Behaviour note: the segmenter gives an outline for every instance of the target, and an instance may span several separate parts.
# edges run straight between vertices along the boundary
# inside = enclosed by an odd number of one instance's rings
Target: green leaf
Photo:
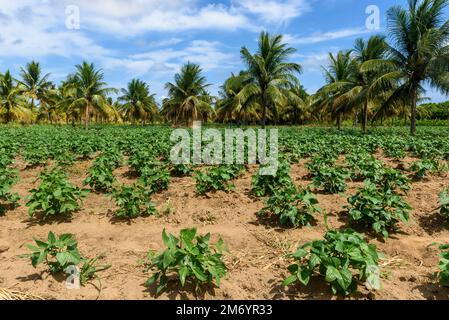
[[[203,282],[207,281],[207,277],[201,269],[194,265],[191,266],[193,267],[191,267],[194,274],[201,282]]]
[[[288,286],[297,281],[297,277],[296,275],[292,275],[290,276],[282,282],[283,287],[284,286]]]
[[[340,273],[335,267],[331,266],[327,266],[326,273],[326,281],[328,282],[332,282],[338,279],[341,279],[342,277]]]
[[[183,288],[185,285],[186,279],[189,274],[189,270],[188,267],[184,266],[179,269],[179,273],[181,285]]]
[[[49,244],[55,244],[56,242],[56,237],[54,233],[50,231],[48,234],[48,240]]]

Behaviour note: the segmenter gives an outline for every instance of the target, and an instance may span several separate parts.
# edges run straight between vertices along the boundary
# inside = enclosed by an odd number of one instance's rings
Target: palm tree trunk
[[[9,123],[10,122],[12,118],[11,116],[11,112],[9,108],[8,107],[6,114],[6,118],[5,116],[6,123]]]
[[[414,88],[413,86],[411,94],[412,94],[411,100],[412,98],[411,105],[411,124],[410,133],[411,135],[415,135],[416,133],[416,124],[417,106],[417,91],[415,87]]]
[[[262,102],[262,122],[261,124],[263,129],[265,129],[266,123],[266,106],[264,102]]]
[[[89,126],[89,104],[86,104],[85,113],[85,130],[88,130]]]
[[[368,114],[368,104],[369,103],[365,102],[363,114],[363,123],[362,125],[363,131],[365,134],[367,130]]]
[[[337,126],[337,129],[340,130],[341,130],[341,123],[342,117],[341,112],[339,115],[338,113],[337,120],[337,124],[336,122]]]

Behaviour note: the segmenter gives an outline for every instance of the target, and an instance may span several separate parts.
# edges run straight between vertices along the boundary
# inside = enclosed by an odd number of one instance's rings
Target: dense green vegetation
[[[324,219],[327,231],[323,238],[300,245],[295,253],[282,257],[292,262],[284,286],[298,283],[307,286],[314,276],[323,277],[334,294],[350,295],[364,282],[368,290],[380,288],[379,252],[371,240],[386,241],[410,220],[411,205],[407,201],[407,194],[418,181],[426,181],[437,175],[446,176],[449,170],[449,147],[448,126],[416,125],[419,119],[449,120],[448,103],[417,106],[425,97],[424,83],[445,93],[449,92],[449,22],[443,18],[443,9],[449,0],[410,0],[407,8],[394,7],[389,10],[387,34],[356,40],[354,48],[329,55],[329,63],[324,68],[326,84],[311,96],[305,91],[298,78],[303,68],[290,60],[296,50],[283,41],[282,36],[262,32],[256,49],[253,53],[243,46],[240,53],[245,68],[225,81],[217,97],[212,96],[201,66],[191,63],[185,64],[166,86],[168,95],[159,106],[148,84],[136,78],[120,91],[107,85],[103,71],[84,61],[59,85],[52,83],[36,61],[27,63],[16,80],[8,70],[0,74],[0,119],[7,124],[0,127],[0,216],[6,215],[18,205],[20,198],[13,188],[19,179],[18,161],[24,170],[39,167],[41,172],[25,198],[30,220],[45,224],[70,215],[82,208],[89,192],[102,193],[115,202],[114,218],[130,219],[158,215],[153,198],[170,187],[174,177],[190,177],[196,188],[196,196],[204,200],[221,191],[232,193],[235,188],[234,181],[244,174],[252,175],[247,195],[249,200],[260,201],[264,206],[257,214],[260,220],[275,218],[278,228],[312,228],[315,220]],[[335,123],[336,127],[279,127],[279,161],[276,175],[262,175],[263,164],[173,165],[170,160],[172,125],[189,127],[197,120],[203,120],[203,130],[211,126],[222,131],[229,127],[251,125],[255,128],[281,124]],[[144,264],[152,274],[146,284],[156,287],[156,295],[167,289],[171,277],[180,287],[218,285],[227,274],[224,245],[220,238],[215,246],[210,244],[211,235],[199,236],[196,229],[183,229],[178,237],[163,231],[162,239],[166,249],[160,253],[150,252]],[[58,236],[50,232],[46,241],[35,239],[35,245],[28,245],[32,266],[45,264],[51,273],[60,273],[70,266],[81,267],[81,284],[92,280],[97,272],[109,267],[96,265],[100,257],[88,260],[80,255],[74,235],[68,234]],[[326,211],[322,210],[317,199],[319,194],[342,195],[346,203],[341,214],[352,229],[329,230]],[[80,161],[90,161],[82,188],[70,181],[69,168]],[[442,285],[448,285],[448,245],[440,246],[439,278]],[[447,186],[439,194],[439,203],[434,203],[440,219],[449,220],[449,196]],[[135,181],[128,184],[118,183],[116,170],[126,164]],[[304,177],[293,177],[290,170],[301,161],[307,170]],[[410,120],[410,128],[374,126]],[[301,180],[313,182],[300,188],[297,182]],[[356,190],[351,189],[349,182],[358,182]],[[341,128],[349,122],[353,122],[353,128]],[[37,124],[32,126],[20,126],[16,123]]]
[[[323,66],[326,84],[315,93],[309,95],[301,84],[299,78],[303,66],[291,60],[297,50],[284,41],[282,35],[271,35],[265,31],[260,34],[257,49],[252,53],[244,45],[240,51],[242,61],[246,68],[227,78],[216,96],[211,95],[208,82],[201,67],[193,63],[187,63],[175,74],[174,81],[166,83],[167,96],[159,106],[148,84],[138,79],[132,79],[125,89],[110,88],[104,80],[104,72],[86,61],[76,66],[74,72],[58,85],[51,82],[49,74],[44,74],[39,63],[32,61],[22,68],[18,78],[14,78],[9,70],[0,73],[0,119],[7,123],[13,121],[28,123],[42,122],[51,123],[83,123],[87,130],[90,122],[103,123],[168,123],[191,126],[194,121],[246,124],[279,124],[328,123],[334,120],[339,129],[346,120],[352,120],[354,126],[360,124],[365,133],[370,123],[382,123],[388,118],[410,120],[412,134],[416,133],[416,119],[448,119],[447,104],[417,106],[425,97],[424,83],[444,93],[449,92],[449,82],[446,77],[449,70],[449,55],[447,45],[449,39],[448,22],[444,15],[444,9],[449,0],[410,0],[406,8],[398,6],[390,8],[387,13],[388,27],[385,35],[374,35],[367,39],[357,39],[353,47],[335,54],[329,53],[329,62]]]
[[[284,127],[279,129],[279,163],[277,176],[260,175],[261,164],[257,165],[252,174],[251,197],[264,202],[266,206],[258,213],[259,217],[274,217],[280,228],[313,227],[313,221],[324,219],[326,227],[327,213],[322,210],[317,200],[317,193],[344,193],[347,203],[342,214],[347,217],[348,225],[360,232],[365,232],[365,237],[352,231],[329,231],[324,238],[304,245],[290,257],[295,263],[288,269],[292,274],[284,284],[297,282],[307,285],[315,273],[322,275],[335,293],[349,295],[363,282],[371,289],[379,287],[378,252],[370,243],[370,238],[377,237],[385,241],[399,229],[399,223],[408,222],[411,208],[404,197],[418,179],[427,179],[436,174],[445,175],[449,172],[449,140],[446,127],[421,127],[415,136],[410,136],[405,128],[380,128],[365,133],[356,129],[338,130],[334,128],[314,127]],[[15,163],[19,158],[23,167],[40,166],[42,172],[34,188],[29,190],[27,199],[31,217],[42,223],[50,223],[61,215],[67,215],[81,208],[88,191],[75,186],[64,171],[77,162],[91,160],[91,166],[86,169],[87,179],[83,182],[94,191],[104,193],[114,199],[116,204],[115,217],[128,219],[157,214],[156,207],[152,200],[154,194],[170,187],[174,177],[190,175],[199,195],[210,197],[217,191],[233,192],[233,181],[243,175],[250,165],[192,165],[172,166],[169,158],[171,146],[170,137],[173,128],[166,126],[131,126],[91,125],[89,132],[80,126],[0,126],[2,135],[0,164],[3,213],[17,204],[17,198],[11,190],[18,179]],[[150,255],[146,266],[154,272],[148,284],[157,283],[157,294],[167,288],[168,275],[176,274],[182,287],[188,282],[193,285],[218,284],[226,273],[221,250],[209,245],[209,236],[199,238],[194,230],[183,230],[179,238],[164,233],[164,241],[169,249],[157,255]],[[45,260],[53,272],[69,265],[79,265],[86,273],[86,279],[91,279],[102,267],[97,265],[97,259],[80,259],[73,237],[50,235],[48,242],[33,247],[33,264],[37,265]],[[303,178],[312,182],[305,188],[298,188],[297,179],[293,179],[290,171],[300,160],[308,171]],[[136,175],[133,184],[118,184],[114,171],[122,165],[129,165],[129,173]],[[447,219],[448,205],[447,189],[442,189],[435,207],[442,219]],[[378,158],[386,156],[393,164],[406,157],[414,157],[416,161],[406,166],[394,168]],[[442,283],[446,281],[446,254],[442,253],[441,271]],[[351,181],[363,182],[356,191],[347,192],[346,184]],[[62,261],[61,255],[71,258]]]

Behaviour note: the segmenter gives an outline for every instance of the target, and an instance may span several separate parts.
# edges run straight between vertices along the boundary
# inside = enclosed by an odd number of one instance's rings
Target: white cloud
[[[2,3],[2,10],[16,13],[16,21],[21,12],[22,21],[31,25],[34,19],[46,18],[47,26],[58,25],[62,26],[65,22],[66,17],[65,12],[66,6],[78,6],[80,13],[81,29],[124,37],[137,36],[149,32],[177,32],[191,30],[219,30],[232,31],[244,29],[254,31],[260,30],[262,26],[254,21],[259,20],[271,24],[275,24],[287,22],[301,15],[308,10],[310,1],[302,0],[271,0],[267,1],[251,0],[229,0],[229,4],[214,3],[206,4],[199,0],[108,0],[106,5],[105,1],[93,0],[21,0]],[[0,13],[0,23],[6,19]]]
[[[346,29],[343,29],[321,33],[315,33],[309,36],[303,37],[296,36],[288,34],[284,36],[284,40],[290,44],[311,44],[323,42],[333,40],[352,37],[372,33],[373,31],[363,28],[350,28]]]
[[[329,56],[328,57],[328,53],[320,52],[319,53],[315,53],[307,55],[299,55],[298,54],[299,62],[303,67],[306,73],[307,72],[312,72],[321,70],[321,66],[323,66],[327,65]]]
[[[55,4],[54,8],[49,7],[48,2],[41,2],[41,5],[36,5],[36,1],[24,0],[19,2],[12,2],[2,3],[1,9],[0,20],[1,25],[0,32],[0,37],[2,40],[2,50],[0,50],[0,55],[7,56],[17,56],[31,58],[36,58],[51,55],[57,55],[67,57],[78,56],[86,58],[89,57],[98,57],[111,54],[111,51],[104,48],[79,31],[72,31],[65,28],[65,15],[64,7]],[[58,7],[61,11],[57,11]]]
[[[148,43],[148,46],[151,47],[163,47],[172,46],[180,43],[184,41],[183,39],[174,37],[176,38],[174,38],[164,39],[156,41],[152,41]]]
[[[83,17],[84,22],[88,29],[96,32],[112,34],[123,36],[136,36],[144,33],[153,31],[160,32],[177,32],[189,30],[205,30],[209,29],[230,31],[234,31],[240,29],[253,29],[254,27],[247,17],[230,8],[220,4],[211,4],[204,7],[181,6],[177,7],[172,10],[156,7],[144,10],[138,14],[129,16],[112,19],[107,13],[100,14],[86,12]]]
[[[303,66],[305,73],[311,73],[319,71],[322,72],[322,66],[326,67],[329,63],[329,53],[336,54],[341,48],[337,46],[331,46],[326,48],[326,50],[314,51],[307,53],[308,54],[295,53],[292,57],[295,61],[299,63]]]
[[[236,67],[236,62],[240,60],[237,55],[233,53],[226,53],[221,50],[222,44],[219,42],[213,42],[201,40],[193,40],[186,47],[175,50],[171,48],[148,51],[143,53],[135,54],[129,56],[125,58],[105,57],[101,62],[104,69],[109,70],[124,70],[128,76],[140,77],[148,74],[173,75],[174,72],[179,70],[183,64],[190,62],[199,64],[204,71],[208,71],[216,69],[223,69]]]
[[[251,0],[236,0],[232,3],[238,8],[240,8],[244,11],[256,15],[265,22],[272,24],[286,23],[310,10],[310,1],[302,0],[289,0],[275,1],[271,0],[267,1]]]
[[[43,56],[56,55],[66,57],[80,57],[95,60],[106,60],[113,65],[120,62],[113,58],[118,56],[118,52],[105,48],[92,39],[92,35],[99,36],[103,33],[111,34],[115,37],[148,35],[150,31],[173,32],[192,30],[206,30],[217,29],[229,31],[255,28],[246,16],[233,7],[219,4],[200,5],[197,0],[109,0],[106,6],[103,1],[80,0],[22,0],[3,3],[0,9],[0,36],[2,48],[0,56],[17,56],[31,58],[38,58]],[[81,30],[68,30],[65,25],[67,17],[65,9],[68,4],[78,6],[80,10],[80,22]],[[205,57],[207,64],[205,68],[213,67],[209,54],[216,53],[219,60],[227,58],[217,51],[210,52],[211,47],[203,47],[207,52],[196,56],[192,56],[192,60],[199,61]],[[180,43],[184,40],[179,37],[174,37],[149,43],[151,47],[161,48]],[[149,62],[126,61],[131,63],[130,69],[138,70],[140,66],[148,66]],[[187,55],[177,52],[170,53],[168,57],[177,58]],[[193,46],[187,54],[195,51]],[[136,41],[142,42],[141,38]]]

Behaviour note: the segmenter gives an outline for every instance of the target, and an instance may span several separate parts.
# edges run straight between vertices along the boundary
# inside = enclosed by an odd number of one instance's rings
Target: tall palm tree
[[[286,96],[285,91],[290,89],[291,86],[298,83],[295,73],[301,73],[302,69],[299,64],[288,62],[288,59],[296,50],[283,43],[281,35],[270,36],[267,32],[262,32],[259,39],[257,52],[252,55],[246,47],[241,48],[241,55],[248,68],[247,72],[251,76],[251,81],[243,88],[242,95],[246,100],[251,96],[257,97],[258,102],[262,109],[262,126],[265,127],[267,116],[267,108],[276,109]]]
[[[106,100],[106,95],[117,91],[111,88],[106,87],[107,83],[103,81],[104,77],[102,69],[96,70],[94,65],[85,61],[80,65],[76,65],[76,73],[68,77],[68,83],[75,89],[74,98],[68,108],[69,112],[75,109],[81,110],[84,113],[85,129],[88,130],[91,113],[101,113],[107,116],[110,112],[110,107]]]
[[[379,61],[385,58],[387,47],[384,36],[371,36],[368,41],[361,39],[356,39],[355,48],[350,52],[342,53],[337,59],[332,61],[331,66],[331,71],[336,68],[340,68],[340,72],[347,75],[338,80],[333,75],[328,72],[325,76],[332,81],[325,87],[325,91],[332,92],[332,107],[339,117],[343,114],[351,112],[355,110],[361,110],[362,116],[362,129],[365,133],[367,129],[369,106],[378,103],[383,96],[383,93],[390,88],[386,86],[380,86],[376,80],[383,74],[379,70],[375,71],[368,71],[363,69],[363,64],[375,61]]]
[[[367,42],[361,38],[356,40],[354,51],[356,66],[356,74],[354,86],[347,94],[349,101],[346,108],[361,109],[362,113],[362,131],[367,132],[369,109],[370,104],[376,104],[382,96],[382,92],[389,90],[389,86],[378,87],[376,80],[381,76],[383,72],[363,71],[363,64],[373,61],[377,61],[385,58],[387,50],[387,44],[384,36],[371,36]]]
[[[38,119],[44,119],[51,124],[56,120],[60,114],[59,104],[60,98],[58,89],[52,86],[45,90],[40,97],[39,107],[38,114]]]
[[[228,122],[235,121],[240,123],[244,122],[248,123],[254,120],[260,120],[258,113],[260,107],[256,99],[253,98],[256,96],[250,96],[248,100],[242,95],[244,87],[251,82],[251,76],[246,72],[240,72],[239,76],[232,74],[225,82],[221,88],[220,95],[220,99],[217,100],[216,109],[217,116],[215,120],[219,122]]]
[[[77,99],[77,92],[76,88],[73,83],[73,81],[69,76],[66,80],[61,82],[57,89],[56,99],[56,108],[58,112],[64,116],[67,124],[71,122],[73,126],[77,120],[81,118],[80,114],[81,110],[74,108],[70,108],[75,100]]]
[[[0,114],[4,115],[5,122],[8,123],[13,120],[23,118],[31,115],[31,111],[27,107],[26,99],[24,98],[23,93],[25,89],[22,85],[16,82],[12,76],[9,70],[4,74],[0,74]]]
[[[388,83],[394,81],[399,84],[382,106],[381,110],[404,104],[409,104],[411,117],[410,132],[413,136],[416,132],[416,125],[417,103],[420,93],[424,92],[423,83],[428,83],[432,87],[437,89],[446,94],[449,93],[449,21],[445,19],[444,10],[448,4],[448,0],[409,0],[407,9],[397,6],[392,7],[388,12],[388,31],[391,37],[393,44],[388,47],[389,59],[383,61],[381,68],[389,70],[378,81]],[[375,70],[380,66],[373,64],[367,64],[364,69]]]
[[[186,125],[191,126],[194,120],[203,119],[209,117],[213,112],[211,105],[212,100],[206,89],[210,85],[206,83],[206,79],[202,74],[202,70],[199,65],[195,64],[189,62],[182,67],[179,73],[176,74],[174,78],[174,83],[168,82],[165,87],[168,91],[168,98],[164,99],[161,113],[168,119],[178,123],[178,121],[185,121]]]
[[[128,85],[127,89],[122,89],[123,95],[117,99],[123,104],[120,109],[126,118],[134,122],[137,120],[139,120],[144,124],[146,120],[153,120],[156,115],[158,111],[157,103],[155,99],[155,94],[150,94],[149,86],[143,81],[137,79],[133,79]]]
[[[355,81],[356,75],[356,67],[353,59],[351,55],[353,50],[348,51],[340,51],[335,55],[329,52],[329,64],[327,67],[323,67],[324,74],[327,84],[318,90],[314,97],[313,105],[316,110],[321,112],[321,114],[325,113],[329,113],[332,119],[336,119],[338,129],[340,129],[343,112],[339,104],[337,98],[342,95],[347,91],[347,87],[351,87]]]
[[[310,117],[310,111],[309,109],[310,105],[310,101],[309,96],[302,85],[292,87],[287,93],[286,104],[282,107],[283,120],[289,123],[298,125],[303,122]]]
[[[21,67],[20,75],[22,79],[20,82],[25,88],[25,93],[31,100],[31,108],[34,112],[35,108],[35,100],[38,100],[40,102],[45,99],[48,92],[53,86],[52,82],[48,80],[50,73],[43,75],[41,67],[39,63],[34,61],[29,62],[24,69]]]

